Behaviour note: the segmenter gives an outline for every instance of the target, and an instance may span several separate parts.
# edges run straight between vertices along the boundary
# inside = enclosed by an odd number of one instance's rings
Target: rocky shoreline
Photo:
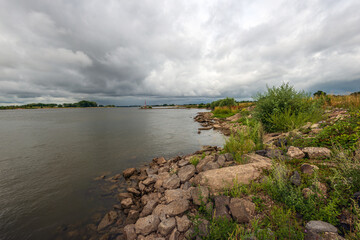
[[[185,239],[200,239],[206,235],[209,227],[209,221],[203,219],[197,227],[197,231],[194,230],[193,221],[199,211],[200,207],[212,212],[212,217],[221,217],[234,220],[238,223],[248,223],[256,214],[254,203],[250,197],[234,198],[223,195],[224,191],[239,183],[248,184],[252,181],[261,181],[262,171],[272,169],[272,157],[301,159],[305,157],[312,159],[321,159],[330,156],[330,149],[312,147],[301,149],[292,146],[288,147],[286,156],[276,149],[263,150],[244,155],[247,160],[246,164],[238,165],[230,153],[223,153],[222,148],[206,146],[201,150],[187,156],[179,156],[169,159],[163,157],[155,158],[147,166],[126,169],[121,173],[111,177],[101,176],[97,180],[116,183],[120,180],[126,179],[126,191],[120,192],[117,196],[119,202],[95,224],[88,224],[84,237],[81,233],[66,237],[77,239],[96,239],[107,240],[114,239],[118,240],[125,239],[133,240],[138,239],[162,239],[166,240]],[[203,129],[198,130],[216,129],[227,135],[243,126],[235,122],[240,116],[236,115],[228,119],[222,120],[212,118],[212,113],[206,112],[197,114],[194,120],[201,124]],[[319,221],[311,221],[306,224],[307,239],[316,239],[321,233],[334,237],[329,239],[344,239],[337,234],[337,229],[330,224]],[[312,174],[317,166],[306,163],[301,166],[302,174]],[[276,144],[283,135],[279,134],[265,136],[264,142]],[[291,183],[298,185],[301,180],[298,172],[294,172],[290,177]],[[303,190],[304,197],[315,194],[313,190],[309,188]],[[320,182],[315,187],[323,190],[322,194],[326,196],[326,186]],[[318,129],[318,126],[310,126],[311,129]]]

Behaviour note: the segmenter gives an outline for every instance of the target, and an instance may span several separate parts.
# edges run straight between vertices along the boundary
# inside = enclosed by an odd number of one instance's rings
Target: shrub
[[[246,159],[242,159],[242,155],[243,155],[254,150],[262,149],[263,145],[262,137],[263,139],[263,133],[262,126],[260,122],[253,122],[251,125],[248,119],[242,129],[237,131],[236,133],[232,133],[230,137],[226,141],[224,147],[225,152],[231,153],[236,161],[240,163],[244,163]]]
[[[215,108],[212,112],[214,115],[214,117],[221,118],[226,118],[232,116],[238,112],[238,109],[234,107],[215,107]]]
[[[316,101],[312,100],[309,95],[302,91],[298,92],[291,86],[287,83],[282,85],[279,87],[268,88],[266,94],[258,94],[255,98],[257,102],[255,109],[255,117],[263,123],[265,130],[270,132],[281,131],[289,131],[304,124],[305,122],[318,120],[321,116],[319,107]]]
[[[218,100],[211,103],[210,106],[211,109],[215,109],[215,107],[226,107],[224,106],[229,107],[236,106],[237,104],[234,98],[230,98],[226,97],[228,98]]]
[[[200,160],[198,157],[193,156],[192,158],[191,156],[191,160],[190,158],[189,162],[196,167]]]

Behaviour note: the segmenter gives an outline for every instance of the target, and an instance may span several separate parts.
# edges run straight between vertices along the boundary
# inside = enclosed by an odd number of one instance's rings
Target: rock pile
[[[126,191],[118,194],[120,203],[104,216],[98,225],[97,231],[103,234],[103,239],[191,239],[193,232],[192,224],[188,216],[196,213],[199,205],[205,205],[214,210],[214,216],[231,218],[240,223],[249,222],[254,214],[255,206],[250,199],[242,198],[231,198],[224,196],[215,196],[215,206],[211,207],[212,202],[208,202],[209,198],[223,190],[236,180],[240,182],[247,183],[260,175],[262,169],[271,167],[271,159],[255,154],[248,155],[249,163],[244,165],[236,165],[230,154],[220,154],[220,149],[213,147],[206,147],[193,155],[178,157],[167,160],[163,158],[156,158],[147,166],[138,169],[130,168],[122,172],[127,181],[134,183]],[[200,227],[205,235],[208,227],[206,220],[202,220]],[[192,165],[190,161],[194,156],[200,159],[196,166]],[[119,217],[123,215],[123,221]],[[200,154],[205,155],[202,159]],[[229,179],[227,183],[224,179]]]

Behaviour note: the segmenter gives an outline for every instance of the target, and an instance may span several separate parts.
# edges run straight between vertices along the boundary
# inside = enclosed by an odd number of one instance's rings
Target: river
[[[149,162],[155,157],[162,156],[168,158],[177,155],[188,154],[200,149],[202,145],[223,145],[224,139],[221,134],[212,130],[197,134],[197,128],[201,126],[192,119],[199,110],[195,109],[164,109],[142,110],[135,108],[90,108],[88,109],[56,109],[12,110],[0,111],[0,240],[21,239],[53,239],[55,230],[62,225],[84,221],[89,218],[95,213],[104,211],[113,204],[114,199],[104,197],[98,183],[92,179],[103,174],[116,174],[129,167],[136,167]]]

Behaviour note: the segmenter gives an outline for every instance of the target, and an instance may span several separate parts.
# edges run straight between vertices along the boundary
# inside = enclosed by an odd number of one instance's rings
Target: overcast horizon
[[[254,0],[240,1],[233,0],[217,1],[134,1],[112,0],[103,1],[27,0],[0,0],[0,105],[21,104],[38,102],[49,103],[75,102],[86,99],[103,104],[128,105],[143,104],[145,99],[149,104],[206,102],[225,97],[233,97],[239,100],[248,100],[258,92],[264,91],[267,86],[277,86],[287,81],[298,90],[304,90],[311,93],[321,90],[333,94],[346,94],[360,90],[360,1],[353,0],[335,1],[303,1],[258,1]]]

